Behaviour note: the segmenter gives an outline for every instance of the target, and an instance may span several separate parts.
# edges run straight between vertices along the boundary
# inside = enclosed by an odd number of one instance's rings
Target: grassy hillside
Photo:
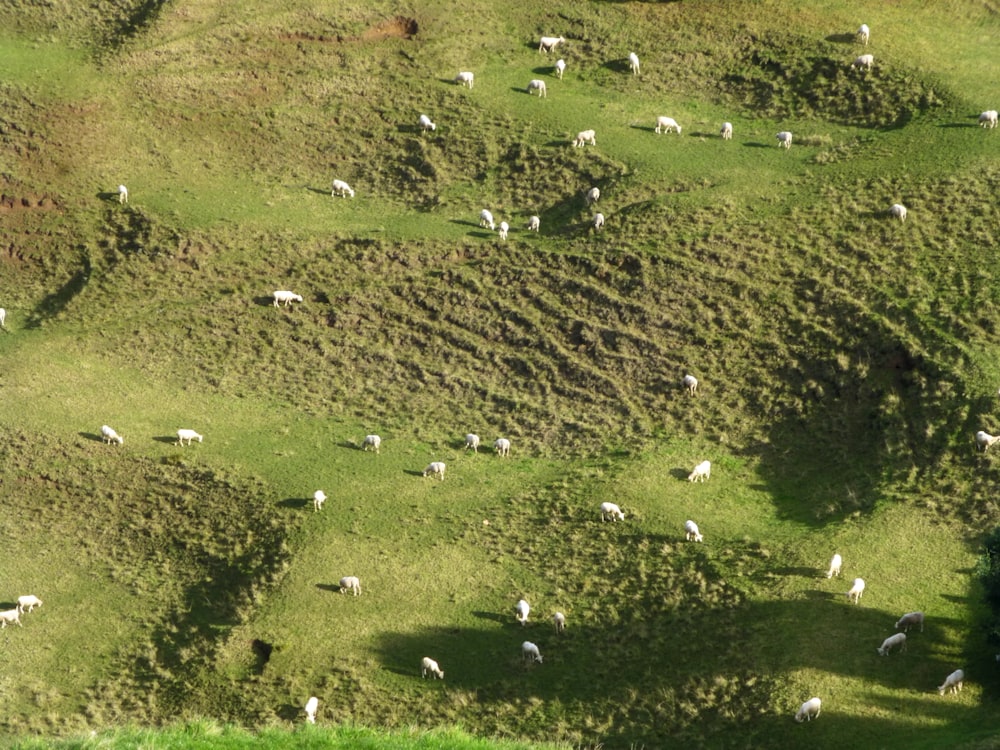
[[[320,723],[409,728],[460,726],[476,735],[588,746],[837,747],[846,731],[863,747],[989,746],[999,681],[980,593],[970,576],[983,534],[998,525],[995,456],[974,451],[974,431],[1000,432],[999,282],[989,255],[1000,223],[998,133],[977,127],[978,113],[994,107],[996,16],[985,3],[740,2],[583,3],[415,3],[211,2],[14,3],[1,7],[0,305],[8,309],[0,383],[3,609],[30,591],[46,603],[0,634],[10,666],[0,683],[0,730],[12,739],[207,718],[255,729],[293,727],[308,696],[321,698]],[[906,654],[874,654],[901,613],[928,612]],[[872,26],[873,71],[852,69],[861,21]],[[934,689],[958,665],[969,675],[963,693],[942,699]],[[800,727],[790,717],[813,694],[825,701],[820,720]],[[608,224],[596,233],[582,195],[595,185]],[[482,207],[513,227],[506,243],[477,223]],[[446,670],[445,682],[420,681],[417,664],[429,654]],[[625,509],[625,523],[600,524],[598,506],[610,498]],[[859,608],[842,596],[857,575],[869,583]],[[296,289],[304,303],[275,309],[272,290]],[[822,577],[833,552],[845,556],[844,581]],[[656,116],[675,116],[684,133],[655,135]],[[534,606],[528,626],[514,622],[513,605],[522,596]],[[523,665],[520,643],[537,642],[545,663]],[[430,460],[448,462],[445,482],[419,476]],[[701,459],[714,465],[707,484],[684,481]],[[361,576],[362,597],[340,595],[341,576]],[[539,34],[566,36],[556,54],[538,52]],[[180,426],[205,434],[203,444],[174,445]],[[684,543],[685,519],[698,520],[706,542]],[[353,200],[328,194],[334,176],[356,188]],[[515,446],[508,461],[488,449],[501,434]],[[595,128],[597,146],[571,148],[574,134]],[[368,432],[383,436],[380,456],[359,450]],[[101,444],[102,423],[124,435],[122,447]],[[546,99],[527,95],[531,78],[548,82]],[[454,85],[459,69],[476,72],[474,89]],[[484,438],[479,455],[463,449],[468,431]],[[701,380],[694,397],[679,388],[688,371]],[[550,627],[555,610],[569,618],[565,637]],[[793,130],[792,149],[778,149],[775,132]],[[317,488],[331,497],[322,513],[311,510]],[[905,223],[887,215],[896,201],[910,209]],[[642,59],[642,75],[628,73],[628,51]],[[733,141],[717,137],[723,120],[734,122]],[[422,112],[438,123],[433,133],[416,127]],[[569,64],[561,81],[552,72],[557,55]]]

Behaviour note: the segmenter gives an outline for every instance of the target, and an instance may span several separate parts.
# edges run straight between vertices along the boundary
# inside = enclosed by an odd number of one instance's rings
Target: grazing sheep
[[[494,443],[494,451],[501,457],[509,457],[511,446],[510,440],[505,438],[498,438]]]
[[[803,703],[795,715],[795,721],[800,723],[804,721],[809,721],[819,716],[821,708],[821,698],[814,697]]]
[[[566,63],[564,59],[560,59],[556,61],[555,66],[556,76],[561,80],[563,77],[564,72],[566,68]]]
[[[696,393],[698,382],[697,378],[694,375],[686,374],[682,380],[682,385],[686,391],[692,394]]]
[[[18,597],[17,604],[17,609],[23,613],[24,611],[31,612],[36,607],[42,606],[43,602],[36,595],[23,595]]]
[[[657,119],[657,124],[655,129],[655,133],[660,134],[663,132],[671,132],[673,129],[679,136],[681,133],[681,127],[674,118],[665,116],[659,116]]]
[[[901,221],[905,221],[907,217],[907,210],[905,206],[901,204],[893,204],[889,210],[890,215],[894,217],[898,217]]]
[[[23,627],[19,619],[20,612],[18,608],[4,611],[0,611],[0,628],[4,628],[9,624],[16,624]]]
[[[711,462],[706,459],[694,467],[693,471],[689,475],[687,480],[691,482],[698,481],[704,482],[710,478]]]
[[[617,504],[610,502],[602,502],[600,507],[602,522],[607,520],[616,521],[625,519],[625,515]]]
[[[480,437],[476,434],[470,433],[465,436],[465,449],[467,450],[471,448],[474,452],[478,453],[478,448],[480,444]]]
[[[124,204],[128,204],[128,188],[124,185],[118,185],[118,195],[119,203]]]
[[[433,679],[444,679],[444,672],[440,668],[436,661],[428,657],[423,657],[421,661],[421,674],[422,678],[426,678],[427,674],[430,673]]]
[[[566,623],[566,619],[565,615],[561,612],[557,612],[553,616],[554,627],[557,634],[561,634],[565,631]]]
[[[703,537],[697,524],[692,520],[687,520],[684,525],[685,529],[685,537],[687,541],[703,542]]]
[[[458,73],[455,79],[455,83],[463,86],[467,85],[470,90],[473,88],[474,82],[474,72],[463,71]]]
[[[958,669],[947,676],[943,684],[937,688],[940,695],[944,695],[946,691],[954,693],[961,691],[964,680],[964,670]]]
[[[587,206],[591,205],[599,200],[601,193],[599,188],[595,186],[588,190],[585,196],[585,201]]]
[[[985,452],[995,443],[1000,440],[1000,436],[994,436],[984,431],[981,430],[976,432],[975,437],[975,441],[978,448]]]
[[[859,56],[851,63],[851,67],[859,69],[863,68],[866,70],[871,70],[874,60],[873,54],[865,54]]]
[[[341,595],[351,591],[355,597],[361,594],[361,590],[359,578],[355,576],[345,576],[340,579],[339,584]]]
[[[720,134],[723,140],[731,140],[733,136],[733,127],[731,123],[727,121],[723,123],[720,132]]]
[[[429,464],[422,473],[422,476],[425,477],[434,475],[438,476],[441,481],[444,479],[446,466],[444,462],[435,461]]]
[[[381,439],[379,435],[373,434],[365,435],[362,445],[362,450],[364,451],[373,450],[378,455],[380,452]]]
[[[578,133],[573,142],[574,147],[583,147],[586,143],[596,146],[596,130],[590,129]]]
[[[870,32],[869,28],[867,24],[862,24],[858,30],[857,33],[858,40],[864,45],[868,45],[870,37]]]
[[[338,179],[333,179],[331,196],[334,197],[338,196],[343,197],[354,197],[355,193],[349,184],[342,180]]]
[[[602,229],[605,224],[605,216],[601,213],[596,213],[593,218],[592,223],[593,228],[596,230]]]
[[[487,227],[491,230],[495,229],[494,219],[490,211],[486,209],[483,209],[480,214],[479,227]]]
[[[0,327],[5,327],[5,323],[6,311],[4,308],[0,308]]]
[[[101,429],[102,441],[107,444],[116,443],[123,445],[123,439],[114,429],[107,425],[102,425]]]
[[[194,431],[195,430],[181,428],[177,430],[178,440],[178,445],[185,445],[185,440],[187,441],[186,445],[191,445],[192,441],[196,439],[200,444],[203,440],[203,436]]]
[[[547,96],[547,90],[545,82],[539,79],[532,79],[527,86],[527,91],[530,95],[533,91],[537,91],[540,99]]]
[[[534,215],[529,218],[528,231],[540,232],[540,216]]]
[[[789,131],[782,131],[777,133],[776,137],[779,143],[779,147],[789,149],[792,142],[792,133]]]
[[[834,576],[841,576],[842,558],[840,554],[836,553],[832,557],[826,576],[828,579]]]
[[[304,298],[300,295],[291,291],[285,290],[277,290],[273,292],[273,306],[278,307],[280,301],[286,308],[293,301],[301,303]]]
[[[318,698],[315,696],[311,696],[307,701],[304,708],[307,722],[315,725],[315,721],[318,708]]]
[[[524,626],[527,622],[530,610],[530,606],[526,600],[522,599],[517,602],[515,609],[516,611],[516,619]]]
[[[628,58],[631,71],[634,75],[638,75],[640,72],[640,62],[638,56],[633,52],[628,54]]]
[[[502,221],[499,225],[499,240],[507,240],[509,229],[509,225],[506,221]]]
[[[864,580],[860,578],[855,578],[851,588],[846,595],[850,602],[858,604],[862,595],[866,585]]]
[[[313,497],[314,503],[314,511],[317,512],[322,510],[323,505],[327,498],[323,490],[316,490]]]
[[[542,663],[543,659],[536,644],[529,641],[522,642],[522,656],[523,660],[532,661],[539,663]]]
[[[548,53],[561,43],[565,42],[565,38],[561,36],[559,37],[542,36],[540,39],[539,51],[542,52]]]
[[[905,633],[896,633],[886,638],[883,642],[881,646],[877,648],[877,653],[883,656],[887,656],[894,647],[899,646],[901,652],[906,652],[906,639],[907,637]]]
[[[418,124],[421,130],[425,132],[429,130],[434,132],[436,129],[436,124],[425,114],[421,114],[418,120]]]
[[[897,630],[902,628],[904,632],[908,632],[909,628],[919,625],[921,633],[924,629],[924,621],[925,617],[923,611],[917,611],[904,614],[897,622],[895,626]]]
[[[997,127],[998,121],[998,110],[989,110],[981,113],[978,119],[980,126],[984,128],[988,128],[992,129]]]

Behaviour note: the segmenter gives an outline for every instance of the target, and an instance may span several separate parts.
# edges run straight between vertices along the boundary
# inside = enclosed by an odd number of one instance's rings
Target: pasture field
[[[113,3],[11,0],[0,7],[0,303],[7,311],[0,379],[0,610],[30,591],[45,604],[0,632],[0,744],[27,747],[100,732],[71,746],[228,746],[253,735],[267,746],[363,746],[469,747],[484,741],[585,748],[776,747],[985,748],[1000,744],[995,628],[973,574],[983,537],[1000,523],[995,452],[976,452],[975,430],[1000,433],[1000,277],[993,255],[1000,232],[1000,131],[977,127],[979,112],[1000,107],[997,6],[972,0],[861,2],[753,0],[653,2],[493,2],[129,0]],[[905,653],[875,654],[901,613],[928,613]],[[824,700],[821,717],[801,726],[791,716],[813,694]],[[958,666],[968,675],[963,692],[941,697],[935,688]],[[507,242],[477,223],[482,207],[512,226]],[[439,660],[445,680],[420,680],[421,656]],[[304,302],[276,309],[272,290],[295,289]],[[318,726],[301,726],[308,696],[320,697]],[[677,118],[683,134],[654,134],[657,115]],[[621,504],[624,522],[600,522],[603,500]],[[536,49],[541,34],[567,37],[550,56]],[[686,482],[692,466],[712,460],[708,482]],[[521,641],[538,644],[544,663],[524,664]],[[859,606],[844,596],[856,576],[868,582]],[[334,176],[352,184],[355,198],[330,197]],[[361,597],[339,592],[343,575],[360,576]],[[420,476],[432,460],[447,462],[445,481]],[[205,442],[176,446],[180,427],[202,432]],[[571,147],[576,132],[596,129],[597,146]],[[697,520],[705,542],[684,541],[684,520]],[[843,577],[824,577],[832,553],[844,555]],[[124,445],[102,444],[102,423],[120,431]],[[513,620],[518,598],[533,605],[526,626]],[[359,449],[371,432],[383,436],[380,455]],[[864,50],[876,56],[871,72],[849,65]],[[490,450],[499,435],[514,443],[507,460]],[[873,29],[867,50],[853,36],[862,21]],[[526,93],[531,78],[547,81],[545,99]],[[454,84],[458,70],[475,71],[473,89]],[[701,380],[695,395],[679,387],[685,372]],[[463,448],[468,431],[484,439],[478,454]],[[791,149],[777,148],[776,131],[794,132]],[[554,611],[567,613],[567,633],[553,631]],[[888,217],[895,202],[909,207],[905,223]],[[311,508],[315,489],[330,497],[321,513]],[[639,76],[627,69],[631,50],[643,61]],[[590,186],[602,190],[596,207],[582,200]],[[420,132],[422,112],[438,127]]]

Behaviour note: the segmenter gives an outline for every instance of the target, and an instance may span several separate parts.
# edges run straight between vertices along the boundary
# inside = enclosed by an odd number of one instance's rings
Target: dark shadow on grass
[[[852,44],[857,43],[857,35],[850,33],[838,33],[825,36],[826,41],[837,44]]]
[[[402,472],[407,475],[414,476],[424,478],[423,471],[419,470],[406,469]]]
[[[362,449],[362,445],[357,442],[347,440],[343,440],[335,444],[337,448],[347,449],[357,451]]]
[[[804,566],[789,566],[775,569],[773,572],[777,575],[785,577],[789,576],[793,576],[811,579],[826,578],[825,573],[815,568]]]
[[[331,192],[329,189],[324,188],[312,187],[311,186],[306,188],[309,191],[326,196],[329,196]]]
[[[119,193],[116,191],[101,191],[95,194],[95,195],[99,200],[107,202],[119,202]]]
[[[773,144],[769,144],[758,142],[752,142],[744,142],[742,145],[746,147],[755,148],[774,148],[777,147]]]
[[[477,611],[473,611],[472,615],[477,618],[497,622],[501,624],[506,624],[512,619],[497,612]]]
[[[691,471],[681,468],[675,468],[670,470],[670,475],[676,479],[686,481]]]
[[[253,303],[258,306],[274,306],[274,296],[257,296],[253,298]]]
[[[631,129],[643,131],[651,133],[656,134],[656,130],[655,126],[649,125],[645,125],[633,124],[629,126]]]
[[[160,443],[173,444],[177,444],[178,440],[177,435],[171,436],[153,436],[152,440]]]
[[[318,589],[329,592],[334,593],[340,593],[341,587],[337,584],[319,583],[314,586]]]
[[[494,233],[487,231],[472,231],[467,234],[473,237],[484,239],[489,239],[494,237]]]
[[[90,440],[97,442],[103,442],[103,436],[94,433],[84,432],[78,432],[79,436],[85,439]]]
[[[283,704],[276,711],[277,715],[282,719],[288,722],[298,722],[304,720],[305,715],[303,706],[297,706],[290,704]]]
[[[311,498],[287,498],[276,503],[277,506],[286,508],[301,509],[307,507],[313,502]]]
[[[77,295],[83,292],[89,282],[92,266],[89,256],[81,253],[80,263],[82,267],[60,288],[44,297],[26,319],[26,327],[35,328],[45,321],[54,317],[64,310]]]
[[[937,126],[943,129],[953,129],[958,128],[962,129],[971,128],[975,128],[979,127],[977,123],[942,123]]]
[[[475,227],[479,228],[479,223],[475,221],[470,220],[458,219],[450,219],[449,221],[455,224]]]
[[[627,58],[609,60],[601,64],[602,68],[616,72],[623,73],[631,73],[631,69],[630,64]]]

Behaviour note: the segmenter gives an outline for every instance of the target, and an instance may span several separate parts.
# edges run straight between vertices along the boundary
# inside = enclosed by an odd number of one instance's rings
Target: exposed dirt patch
[[[39,195],[29,194],[22,196],[15,196],[4,193],[0,197],[0,213],[16,211],[33,210],[37,209],[48,210],[58,209],[59,205],[52,197],[46,194]]]
[[[411,39],[417,34],[419,29],[417,21],[412,18],[399,16],[382,22],[370,28],[361,34],[359,38],[362,41],[375,41],[392,38]]]

